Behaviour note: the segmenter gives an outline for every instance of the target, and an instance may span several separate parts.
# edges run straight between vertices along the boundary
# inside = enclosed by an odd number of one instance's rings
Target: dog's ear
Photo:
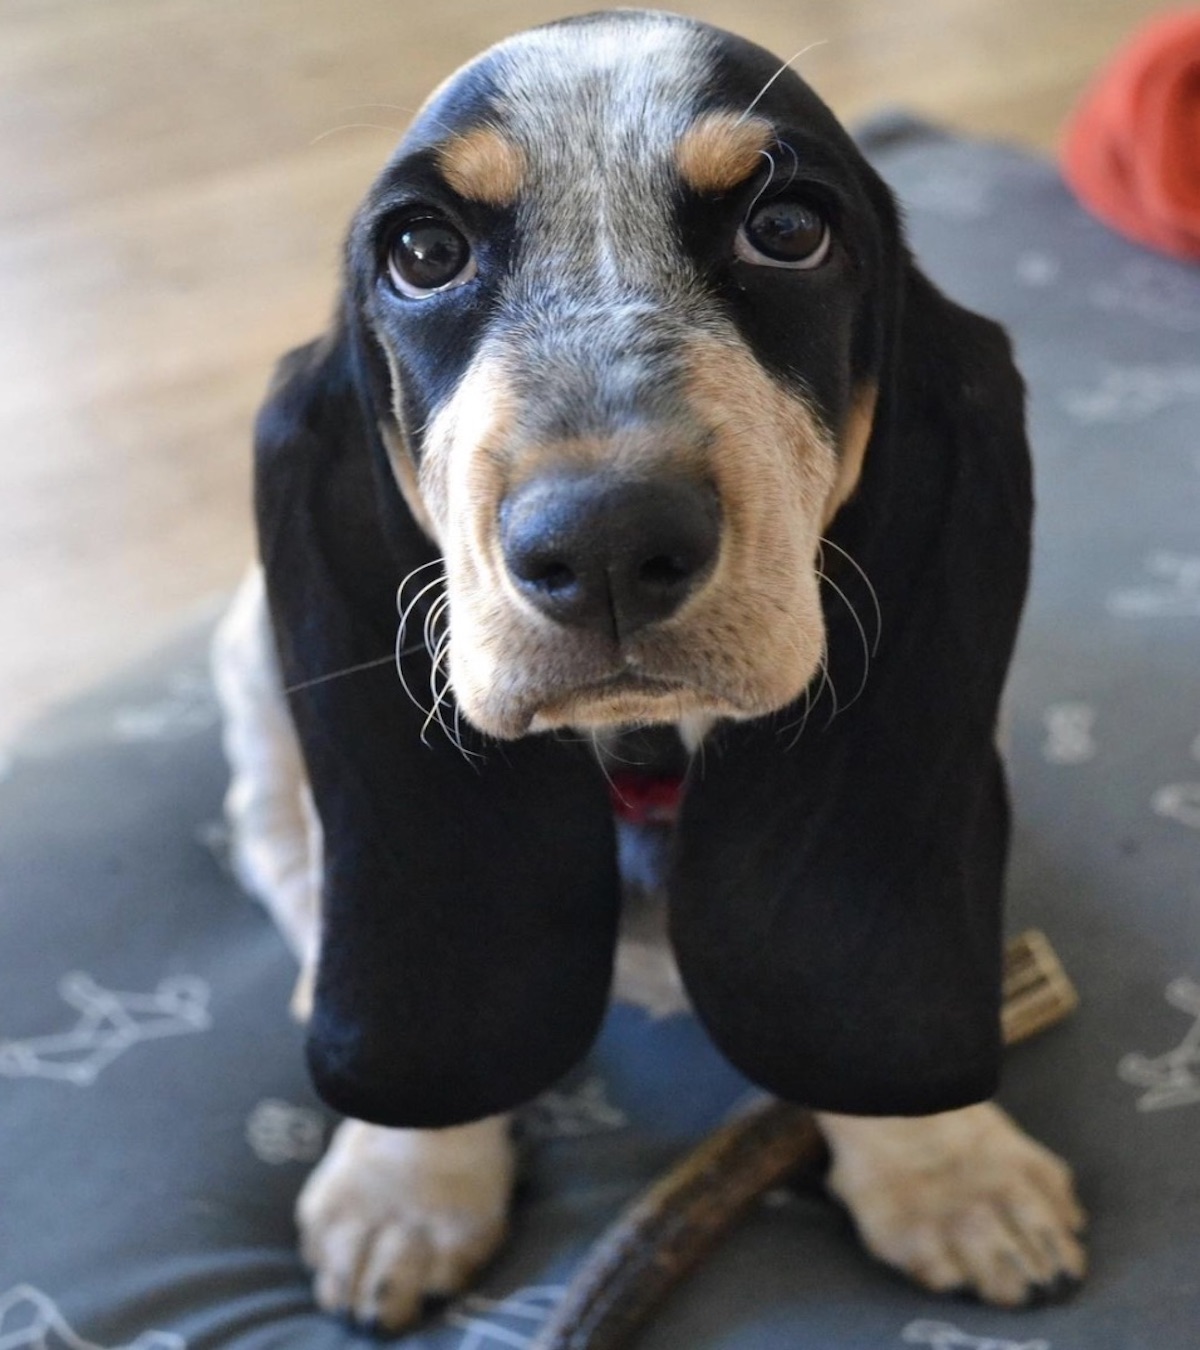
[[[473,744],[464,726],[467,756],[405,695],[391,656],[396,646],[398,584],[424,564],[416,589],[440,573],[438,552],[417,527],[394,483],[380,439],[362,355],[345,330],[287,357],[256,429],[256,509],[274,633],[324,839],[323,933],[308,1056],[319,1091],[331,1105],[352,1117],[396,1126],[443,1126],[497,1113],[530,1099],[568,1069],[587,1051],[604,1013],[613,959],[618,892],[611,814],[600,770],[581,748],[534,736],[504,747]],[[409,689],[430,691],[431,659],[424,649],[400,655]],[[424,609],[409,627],[420,637]]]
[[[1006,791],[994,740],[998,705],[1026,587],[1032,509],[1021,383],[1001,329],[953,305],[910,267],[881,380],[878,413],[857,494],[830,526],[822,553],[829,670],[804,700],[777,721],[728,726],[696,764],[684,800],[672,889],[672,934],[686,988],[715,1041],[747,1075],[781,1097],[829,1110],[860,1114],[926,1114],[955,1108],[992,1094],[999,1067],[1002,886],[1009,830]]]

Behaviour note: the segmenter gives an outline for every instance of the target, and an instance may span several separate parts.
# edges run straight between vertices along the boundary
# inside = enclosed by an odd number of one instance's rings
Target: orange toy
[[[1140,29],[1087,91],[1067,127],[1062,153],[1062,173],[1083,204],[1102,220],[1130,238],[1173,256],[1200,261],[1200,8],[1193,7],[1164,14]]]

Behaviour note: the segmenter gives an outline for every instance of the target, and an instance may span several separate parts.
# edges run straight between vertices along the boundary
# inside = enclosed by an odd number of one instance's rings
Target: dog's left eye
[[[459,229],[440,217],[430,215],[407,220],[392,234],[387,255],[389,276],[394,286],[403,294],[411,298],[421,298],[462,284],[476,275],[476,264],[470,245]]]
[[[828,256],[831,245],[831,232],[828,222],[816,208],[803,200],[785,197],[761,204],[751,211],[737,232],[734,252],[739,259],[759,265],[808,271],[820,266]]]

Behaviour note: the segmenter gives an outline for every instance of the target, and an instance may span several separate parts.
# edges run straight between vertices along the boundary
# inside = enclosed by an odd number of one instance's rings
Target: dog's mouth
[[[540,698],[528,721],[528,730],[541,731],[565,727],[589,728],[651,723],[677,722],[697,714],[716,716],[735,715],[737,710],[726,700],[685,679],[651,674],[640,670],[625,669],[599,679],[584,682],[555,691],[552,696]]]

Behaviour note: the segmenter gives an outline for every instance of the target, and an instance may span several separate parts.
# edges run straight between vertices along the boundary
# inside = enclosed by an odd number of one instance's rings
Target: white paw
[[[329,1150],[304,1187],[296,1206],[303,1258],[313,1270],[316,1301],[325,1311],[346,1314],[367,1325],[393,1331],[420,1317],[425,1298],[455,1295],[493,1254],[504,1236],[513,1172],[513,1155],[506,1118],[494,1118],[471,1125],[443,1130],[393,1130],[349,1120],[338,1128]]]
[[[1078,1238],[1086,1219],[1075,1195],[1070,1170],[1059,1158],[1024,1134],[1007,1115],[989,1103],[930,1117],[875,1119],[835,1116],[820,1117],[834,1155],[828,1186],[847,1206],[869,1251],[933,1291],[967,1291],[990,1303],[1011,1308],[1063,1292],[1084,1277],[1087,1259]]]

